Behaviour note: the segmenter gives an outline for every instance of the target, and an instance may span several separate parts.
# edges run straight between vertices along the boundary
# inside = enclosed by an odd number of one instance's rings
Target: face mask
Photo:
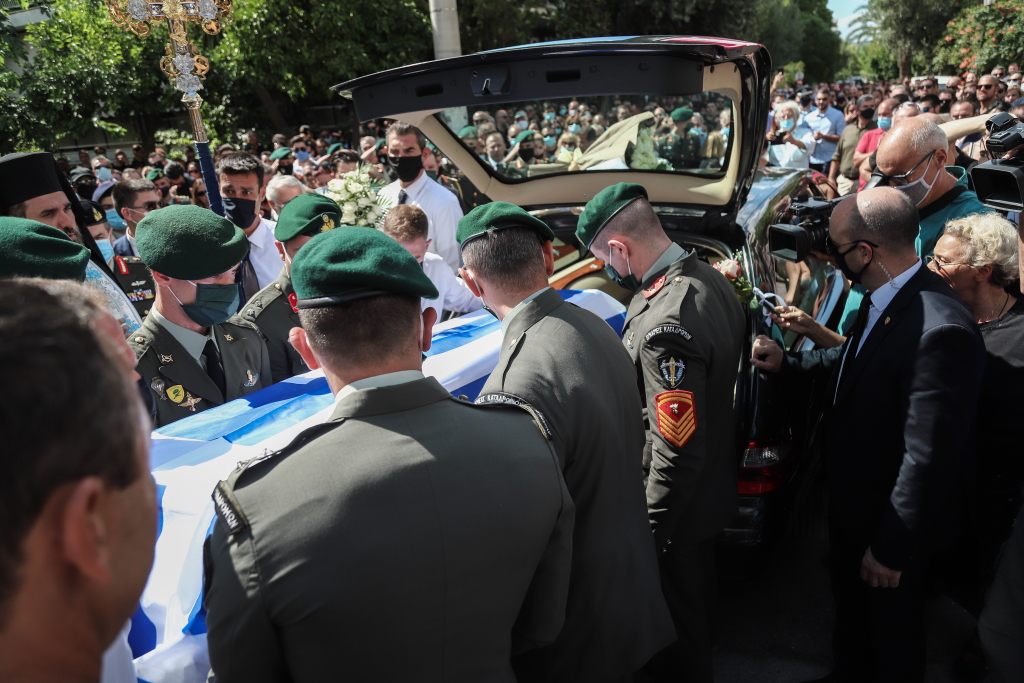
[[[556,135],[561,135],[563,131],[563,129],[559,127],[558,126],[555,130]]]
[[[127,230],[127,225],[125,222],[115,209],[109,209],[105,211],[105,213],[108,222],[114,230]]]
[[[851,249],[844,253],[836,253],[835,258],[836,264],[844,275],[854,284],[860,284],[862,276],[870,264],[870,260],[859,273],[851,270],[846,261],[846,256],[856,249],[860,242]]]
[[[795,121],[791,119],[788,120],[784,120],[779,122],[779,126],[781,130],[785,131],[789,131],[795,128]]]
[[[424,172],[432,179],[436,181],[438,178],[438,173],[439,172],[435,171],[428,170]]]
[[[611,266],[611,256],[612,254],[610,245],[605,245],[609,253],[609,261],[604,265],[604,270],[607,275],[621,287],[634,292],[639,289],[640,284],[632,273],[628,258],[626,258],[627,267],[629,274],[625,277],[620,276],[618,272]]]
[[[526,130],[528,127],[528,121],[525,119],[517,119],[516,123],[522,130]]]
[[[167,197],[169,193],[170,189],[170,186],[168,186],[164,187],[158,188],[162,197]]]
[[[249,228],[256,221],[256,201],[249,199],[222,197],[225,213],[225,217],[236,226],[244,230]]]
[[[569,125],[568,129],[570,133],[578,133],[581,128],[582,127],[578,124],[574,123]]]
[[[916,181],[894,188],[905,193],[913,201],[915,205],[920,206],[921,202],[925,199],[936,181],[935,177],[931,183],[926,183],[925,179],[934,157],[928,161],[928,163],[921,178]]]
[[[890,118],[880,117],[877,121],[878,127],[886,131],[890,129],[892,125],[892,119]]]
[[[721,130],[722,135],[726,137],[728,137],[728,136],[730,132],[730,128],[724,126]]]
[[[97,184],[84,182],[75,185],[75,188],[80,197],[91,199],[97,187]]]
[[[108,237],[103,239],[95,240],[105,262],[109,262],[114,255],[114,250]]]
[[[99,181],[104,182],[108,181],[112,179],[112,170],[108,167],[101,167],[97,169],[97,177]]]
[[[859,113],[862,118],[870,120],[874,117],[875,112],[875,108],[869,108],[865,109],[861,109]]]
[[[526,146],[520,147],[519,155],[522,160],[527,162],[531,161],[534,157],[534,149],[532,144]]]
[[[545,120],[549,120],[550,121],[555,119],[557,115],[553,112],[548,112],[544,114],[544,116]]]
[[[567,112],[567,111],[566,107],[561,107],[559,111],[559,115],[561,116],[565,116]]]
[[[391,157],[391,165],[395,170],[399,179],[403,182],[410,182],[416,179],[423,168],[421,156],[404,156],[400,157]]]
[[[556,136],[545,136],[543,139],[546,147],[552,147],[556,144],[557,140]]]
[[[811,103],[813,98],[809,97],[803,97],[801,98],[800,99],[800,105],[803,107],[808,107]]]
[[[302,151],[297,151],[293,152],[295,157],[299,162],[303,162],[309,159],[309,152],[304,150]]]

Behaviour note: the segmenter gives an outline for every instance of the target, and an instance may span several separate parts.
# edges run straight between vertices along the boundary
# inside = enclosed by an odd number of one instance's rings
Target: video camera
[[[978,165],[971,169],[970,174],[976,193],[981,202],[988,207],[1003,211],[1024,211],[1024,158],[1001,159],[1005,154],[1024,144],[1024,124],[1010,114],[1002,112],[989,119],[985,124],[989,134],[986,146],[993,160]]]
[[[812,250],[826,254],[828,250],[826,239],[828,235],[830,217],[833,210],[843,197],[830,200],[815,199],[806,194],[801,194],[790,206],[788,211],[794,218],[794,224],[776,224],[768,227],[768,240],[771,253],[778,258],[792,262],[802,262]]]

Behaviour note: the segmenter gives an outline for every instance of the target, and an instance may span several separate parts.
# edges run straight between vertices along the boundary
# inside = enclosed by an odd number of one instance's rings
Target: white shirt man
[[[442,310],[446,310],[463,313],[479,310],[482,306],[482,301],[469,290],[466,284],[461,278],[457,277],[441,256],[428,252],[423,255],[422,263],[424,272],[438,290],[439,296],[434,300],[421,299],[421,310],[425,310],[429,307],[434,308],[440,322]]]
[[[275,222],[267,220],[261,217],[258,225],[254,231],[247,236],[250,243],[249,257],[261,289],[274,282],[280,274],[282,267],[282,262],[278,251],[275,245],[274,234]]]

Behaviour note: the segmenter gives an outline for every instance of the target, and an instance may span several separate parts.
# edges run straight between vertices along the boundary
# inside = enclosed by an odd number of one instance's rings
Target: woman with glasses
[[[956,554],[971,563],[966,567],[956,567],[965,579],[956,599],[976,617],[980,614],[986,592],[994,577],[996,559],[1002,545],[1010,536],[1015,518],[1021,506],[1024,483],[1024,457],[1020,454],[1024,431],[1020,418],[1024,411],[1024,396],[1019,390],[1024,384],[1024,301],[1019,291],[1017,231],[1012,224],[995,213],[971,215],[948,222],[931,255],[926,260],[930,269],[941,276],[957,292],[980,327],[985,342],[987,355],[978,404],[977,427],[977,505],[974,516],[975,527],[969,534],[971,546]],[[983,675],[984,663],[976,634],[954,665],[954,673]]]

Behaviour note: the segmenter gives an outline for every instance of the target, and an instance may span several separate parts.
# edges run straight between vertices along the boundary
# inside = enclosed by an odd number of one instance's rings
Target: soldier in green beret
[[[151,271],[157,287],[155,302],[142,327],[128,338],[139,361],[137,368],[157,398],[157,427],[252,393],[271,383],[269,353],[256,325],[232,313],[238,309],[239,291],[234,275],[250,246],[243,231],[211,211],[195,206],[173,205],[143,217],[136,229],[136,245],[141,257]]]
[[[213,491],[217,516],[205,560],[207,623],[211,673],[219,683],[295,680],[515,680],[508,658],[522,649],[552,642],[562,626],[570,566],[573,508],[545,428],[532,410],[504,404],[478,406],[451,396],[434,378],[423,376],[421,354],[430,347],[434,308],[421,312],[420,299],[439,294],[414,258],[390,237],[367,227],[327,231],[312,238],[296,255],[291,270],[302,327],[293,330],[293,342],[311,368],[322,367],[336,404],[328,421],[305,431],[283,450],[243,463]]]
[[[673,132],[659,139],[657,143],[657,152],[660,157],[669,161],[675,169],[692,168],[698,168],[700,159],[700,136],[689,135],[692,125],[693,110],[687,107],[679,107],[671,112],[670,116],[675,127]]]
[[[300,248],[316,235],[342,225],[341,211],[336,202],[320,194],[303,194],[288,202],[281,211],[274,232],[276,246],[285,264],[277,280],[261,290],[243,306],[240,316],[257,325],[264,336],[270,356],[271,376],[275,383],[310,370],[289,341],[290,329],[301,326],[290,274],[293,261]]]
[[[576,234],[584,246],[605,262],[605,271],[622,286],[637,292],[628,306],[622,340],[635,366],[649,431],[643,456],[649,518],[660,560],[663,590],[676,624],[679,641],[660,653],[652,664],[666,674],[680,680],[712,682],[711,626],[717,580],[714,568],[714,538],[737,513],[736,443],[733,407],[734,390],[745,331],[745,313],[731,285],[722,274],[668,238],[641,185],[620,183],[602,190],[587,204],[579,218]]]
[[[63,231],[45,224],[22,218],[2,216],[0,220],[0,278],[25,277],[36,277],[50,279],[66,279],[81,282],[85,280],[90,253],[86,247],[74,241]]]
[[[511,203],[494,202],[475,209],[460,220],[457,235],[465,265],[461,271],[468,286],[501,321],[503,336],[500,356],[476,403],[529,404],[549,426],[569,492],[577,508],[572,568],[565,626],[554,644],[513,659],[517,681],[592,681],[623,680],[644,665],[655,653],[676,639],[673,625],[661,589],[653,540],[649,532],[639,463],[644,451],[644,427],[631,359],[613,329],[597,315],[567,303],[547,282],[554,269],[553,232],[547,224]]]

